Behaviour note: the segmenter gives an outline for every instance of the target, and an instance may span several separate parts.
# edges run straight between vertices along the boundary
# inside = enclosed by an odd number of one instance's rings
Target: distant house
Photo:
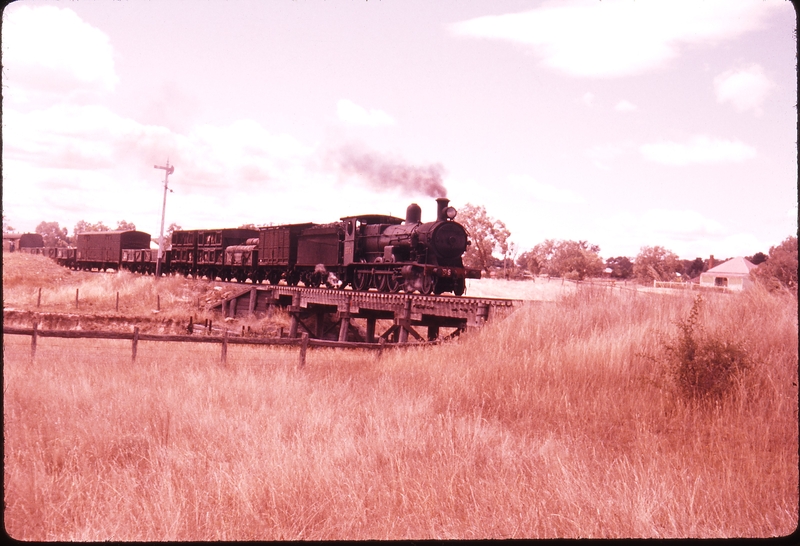
[[[708,287],[718,287],[727,288],[733,290],[742,290],[750,286],[753,282],[750,277],[750,271],[757,267],[747,259],[742,257],[736,257],[716,266],[701,274],[700,279],[700,285]]]

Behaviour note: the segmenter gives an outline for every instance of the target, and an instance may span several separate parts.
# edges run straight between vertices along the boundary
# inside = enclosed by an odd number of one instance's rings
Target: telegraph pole
[[[168,186],[168,176],[174,172],[174,166],[170,166],[169,158],[165,166],[154,165],[154,168],[165,170],[164,189],[160,232],[159,237],[159,244],[156,268],[156,279],[160,278],[163,256],[163,250],[164,242],[163,237],[164,233],[165,211]]]

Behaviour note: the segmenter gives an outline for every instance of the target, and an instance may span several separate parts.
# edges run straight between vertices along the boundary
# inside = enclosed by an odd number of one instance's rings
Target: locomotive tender
[[[164,253],[161,272],[213,279],[277,283],[282,280],[291,285],[303,284],[312,287],[343,288],[349,284],[355,290],[365,291],[374,288],[381,292],[418,292],[425,295],[449,292],[459,295],[464,294],[466,278],[480,278],[480,270],[464,268],[462,257],[470,243],[465,228],[455,221],[456,211],[446,198],[438,198],[436,221],[422,223],[420,206],[413,202],[407,209],[405,218],[374,214],[343,217],[337,222],[325,224],[304,223],[262,227],[258,229],[181,230],[173,232],[171,249]],[[80,269],[127,269],[135,272],[155,274],[157,251],[149,249],[150,235],[137,231],[82,233],[77,236],[77,250],[67,249],[54,255],[60,264]]]

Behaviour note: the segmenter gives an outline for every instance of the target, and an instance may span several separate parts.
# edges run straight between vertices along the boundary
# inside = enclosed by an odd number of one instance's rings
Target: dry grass
[[[140,344],[137,364],[131,366],[128,342],[40,338],[36,362],[30,362],[29,338],[4,336],[5,524],[11,537],[26,540],[201,540],[618,537],[765,537],[790,534],[798,525],[798,480],[797,299],[754,290],[741,294],[709,294],[700,317],[707,331],[737,335],[754,363],[731,397],[704,409],[684,402],[670,386],[663,359],[663,342],[692,309],[692,296],[578,289],[550,304],[532,302],[501,323],[493,323],[451,345],[384,353],[381,359],[357,351],[311,350],[305,370],[298,370],[295,350],[229,347],[227,367],[219,367],[219,346]]]
[[[112,319],[126,319],[121,322],[137,321],[188,324],[188,318],[193,316],[196,322],[217,318],[205,309],[228,295],[231,289],[220,283],[169,276],[158,279],[125,271],[90,272],[69,270],[42,256],[19,253],[3,254],[3,309],[21,314],[22,326],[30,326],[30,313],[91,318],[94,323],[111,325]],[[18,322],[12,313],[7,313],[6,321]],[[76,290],[79,299],[76,305]]]

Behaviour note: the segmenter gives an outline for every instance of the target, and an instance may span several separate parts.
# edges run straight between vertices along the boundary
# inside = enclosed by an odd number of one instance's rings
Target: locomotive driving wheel
[[[370,270],[363,269],[355,270],[353,285],[356,290],[361,291],[367,291],[370,286],[372,278],[372,274]]]
[[[386,277],[386,280],[388,291],[392,293],[398,293],[403,285],[400,280],[396,278],[394,272],[390,272]]]
[[[419,291],[421,295],[430,295],[434,290],[435,283],[435,279],[430,275],[424,272],[421,278],[421,286]]]
[[[374,282],[376,289],[380,292],[388,292],[388,284],[386,272],[385,270],[376,270],[373,275],[374,275]],[[375,259],[375,263],[382,263],[383,259],[379,257]]]

